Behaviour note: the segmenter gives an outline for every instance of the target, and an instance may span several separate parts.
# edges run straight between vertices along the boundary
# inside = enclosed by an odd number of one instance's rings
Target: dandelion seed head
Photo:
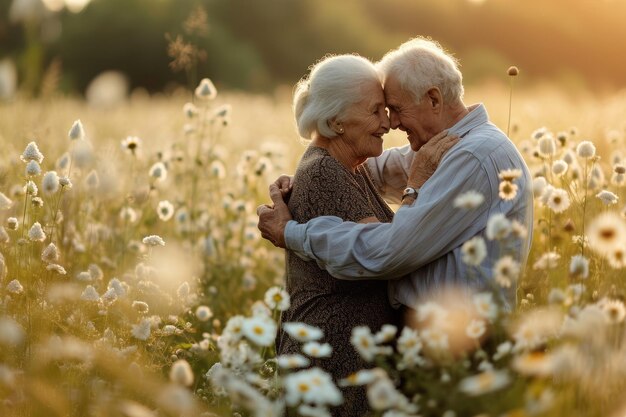
[[[62,187],[67,189],[71,189],[72,188],[72,184],[70,179],[68,178],[70,177],[59,177],[59,185]]]
[[[19,223],[18,219],[14,217],[10,217],[8,218],[7,219],[7,226],[9,229],[14,231],[18,229]]]
[[[566,162],[562,160],[557,160],[553,162],[552,167],[552,173],[555,175],[559,177],[563,175],[567,172],[568,166],[567,162]]]
[[[481,193],[474,191],[469,191],[462,194],[455,198],[454,203],[454,207],[461,208],[469,210],[474,209],[480,206],[484,201],[484,197]]]
[[[201,305],[196,308],[195,314],[198,319],[202,322],[206,322],[207,321],[213,317],[213,313],[209,307],[204,305]]]
[[[80,297],[80,299],[85,301],[92,302],[96,302],[100,301],[100,296],[97,291],[92,285],[88,285],[82,293]]]
[[[30,160],[26,165],[25,169],[25,173],[26,177],[33,177],[41,175],[41,168],[38,162],[34,160]]]
[[[195,90],[195,95],[198,99],[202,101],[206,101],[213,100],[217,95],[217,91],[211,80],[207,78],[205,78],[200,81],[200,83]]]
[[[30,161],[36,161],[39,165],[43,161],[44,157],[42,153],[38,149],[36,142],[33,141],[28,144],[20,158],[23,162],[27,163]]]
[[[38,241],[42,242],[46,240],[46,234],[45,234],[41,225],[39,222],[35,222],[29,231],[28,236],[30,241]]]
[[[23,293],[24,292],[24,288],[20,282],[16,279],[14,279],[7,284],[6,289],[10,294],[18,295]]]
[[[57,248],[55,244],[54,243],[50,243],[43,251],[41,257],[44,262],[49,263],[54,263],[58,261],[60,256]]]
[[[138,324],[132,326],[131,334],[134,338],[145,341],[150,337],[151,331],[151,320],[147,318],[143,318]]]
[[[60,183],[59,182],[59,178],[56,171],[47,171],[43,177],[42,182],[42,190],[45,195],[49,196],[57,192],[59,188]]]
[[[68,133],[68,136],[70,140],[84,140],[85,136],[85,132],[81,121],[78,118],[73,124]]]
[[[533,193],[535,197],[540,197],[543,193],[548,184],[546,179],[542,176],[540,176],[533,179],[532,188],[533,186]]]
[[[146,245],[151,247],[160,246],[165,246],[165,242],[160,236],[156,235],[151,235],[143,238],[142,242]]]
[[[29,180],[24,187],[24,192],[32,196],[37,196],[38,192],[38,188],[37,186],[34,182]]]
[[[194,379],[194,375],[190,365],[185,359],[180,359],[172,364],[169,375],[170,381],[176,384],[183,386],[192,386]]]
[[[556,143],[554,137],[550,134],[545,134],[539,139],[538,144],[538,151],[540,155],[545,158],[551,157],[556,154]]]
[[[35,208],[42,208],[44,205],[43,199],[39,197],[33,197],[31,201],[32,206]]]
[[[577,155],[581,158],[586,159],[590,159],[594,157],[596,152],[596,149],[594,144],[590,141],[583,141],[578,144],[578,145],[576,149]]]
[[[147,314],[149,311],[149,305],[145,302],[136,300],[132,302],[132,308],[136,311],[142,314]]]

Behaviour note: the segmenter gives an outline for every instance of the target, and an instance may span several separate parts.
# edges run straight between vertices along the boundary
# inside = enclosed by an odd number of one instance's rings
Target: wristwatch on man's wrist
[[[417,197],[419,189],[417,189],[412,187],[408,187],[404,189],[403,194],[401,198],[401,201],[404,201],[406,198],[411,197],[414,201]]]

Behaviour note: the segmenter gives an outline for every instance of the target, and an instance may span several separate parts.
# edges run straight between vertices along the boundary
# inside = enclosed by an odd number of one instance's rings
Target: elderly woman
[[[299,81],[294,95],[293,106],[299,135],[311,140],[296,170],[288,206],[295,220],[303,223],[317,216],[332,215],[353,222],[390,222],[394,214],[378,193],[363,163],[368,158],[380,155],[384,149],[382,136],[390,130],[383,91],[377,70],[367,59],[352,55],[326,57],[312,68],[309,77]],[[368,366],[360,357],[350,342],[351,329],[356,326],[367,326],[376,332],[385,324],[399,324],[399,314],[388,304],[387,283],[379,281],[344,281],[335,279],[314,262],[306,262],[288,250],[286,283],[292,305],[282,316],[282,322],[302,322],[324,329],[324,340],[333,347],[331,358],[312,359],[312,365],[321,367],[339,379]],[[335,416],[363,416],[368,410],[365,389],[358,387],[343,389],[344,404],[332,411]],[[277,339],[277,352],[281,354],[301,352],[301,345],[281,330]]]

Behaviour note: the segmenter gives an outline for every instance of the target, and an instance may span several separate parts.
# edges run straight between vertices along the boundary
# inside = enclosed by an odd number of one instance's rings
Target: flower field
[[[485,258],[483,239],[496,239],[504,243],[533,232],[533,246],[525,268],[504,251],[494,264],[494,292],[437,294],[417,307],[406,328],[352,329],[352,345],[373,367],[335,382],[320,368],[308,368],[309,360],[333,355],[320,330],[301,323],[280,323],[280,311],[289,307],[289,296],[283,291],[284,253],[259,237],[255,208],[269,200],[266,186],[282,173],[292,173],[307,144],[298,139],[291,113],[289,88],[268,96],[217,92],[207,79],[194,91],[152,96],[138,91],[116,108],[98,108],[74,98],[20,99],[0,105],[0,416],[279,416],[294,413],[304,416],[324,416],[342,400],[341,390],[353,385],[366,385],[372,416],[622,416],[626,410],[622,392],[626,386],[626,207],[625,92],[598,96],[558,92],[545,86],[514,92],[510,136],[524,156],[534,177],[535,223],[531,232],[500,218],[491,219],[487,235],[470,240],[463,248],[467,265],[479,265]],[[506,131],[509,111],[509,89],[486,85],[467,90],[466,103],[485,102],[493,122]],[[302,344],[302,355],[276,356],[273,341],[279,326]],[[516,199],[516,172],[502,172],[500,188],[502,199]],[[500,287],[517,289],[517,305],[514,311],[503,309],[496,295]],[[454,209],[471,210],[481,203],[481,195],[461,195]],[[386,136],[386,147],[405,144],[400,131]]]

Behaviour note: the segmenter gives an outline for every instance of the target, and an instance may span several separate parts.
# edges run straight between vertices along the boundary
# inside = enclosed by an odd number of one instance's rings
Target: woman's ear
[[[332,131],[333,130],[336,133],[340,135],[344,133],[344,128],[342,122],[334,118],[328,121],[328,125]]]

